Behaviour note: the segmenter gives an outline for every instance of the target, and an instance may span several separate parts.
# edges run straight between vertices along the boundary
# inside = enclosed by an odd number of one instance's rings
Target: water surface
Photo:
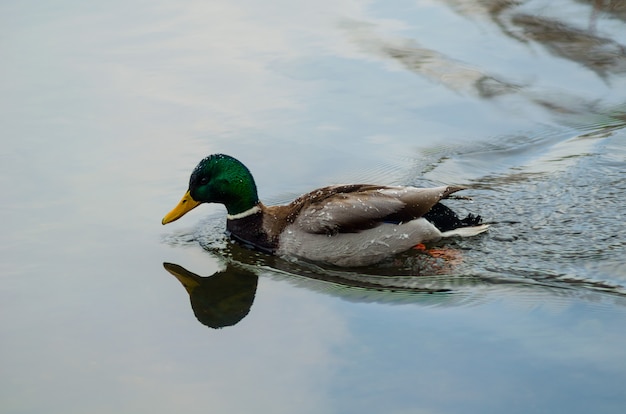
[[[162,2],[53,3],[15,2],[0,5],[0,121],[2,141],[0,160],[3,227],[0,237],[0,411],[8,413],[266,412],[279,413],[486,413],[571,412],[621,413],[626,405],[626,260],[623,196],[626,190],[626,13],[621,1],[467,1],[317,2],[305,5],[286,2]],[[422,185],[462,184],[474,202],[450,201],[458,211],[478,213],[494,225],[487,234],[444,244],[458,253],[454,258],[436,259],[415,250],[366,269],[337,269],[269,257],[231,244],[222,233],[226,214],[222,206],[202,206],[166,228],[158,223],[184,193],[190,171],[201,158],[218,151],[240,158],[254,173],[262,199],[269,204],[283,202],[321,185],[350,182]]]

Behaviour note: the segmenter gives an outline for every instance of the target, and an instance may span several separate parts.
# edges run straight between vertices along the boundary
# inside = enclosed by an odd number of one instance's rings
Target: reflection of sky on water
[[[45,408],[48,412],[86,411],[93,412],[169,412],[180,409],[199,412],[207,409],[246,412],[252,403],[260,411],[293,412],[303,403],[313,412],[323,406],[326,398],[324,391],[336,360],[332,351],[345,335],[344,322],[334,314],[332,301],[312,297],[304,291],[295,291],[287,285],[262,288],[263,299],[257,302],[249,324],[243,322],[239,330],[224,330],[214,335],[207,335],[206,328],[190,317],[187,304],[180,300],[179,288],[169,283],[155,283],[141,287],[132,281],[126,281],[127,292],[119,292],[118,279],[110,275],[101,275],[110,279],[110,283],[93,282],[99,293],[77,300],[67,293],[58,301],[44,298],[51,309],[27,310],[20,315],[20,323],[37,328],[27,334],[15,325],[3,341],[3,349],[12,351],[3,357],[3,371],[11,373],[10,379],[3,374],[3,408],[11,412],[23,407],[38,411]],[[287,312],[274,305],[278,300]],[[154,296],[166,301],[155,303]],[[159,273],[155,272],[150,278],[158,279]],[[265,322],[255,324],[255,317]]]
[[[621,388],[604,383],[618,384],[626,366],[618,356],[625,354],[621,345],[622,331],[613,318],[624,311],[624,300],[589,296],[589,303],[576,300],[565,293],[558,300],[556,296],[521,295],[519,290],[511,289],[497,300],[497,290],[489,300],[462,304],[444,298],[439,305],[436,297],[420,296],[427,301],[393,306],[374,304],[368,299],[361,304],[354,293],[349,302],[325,303],[323,311],[312,318],[299,319],[298,310],[311,305],[303,299],[279,288],[281,294],[263,298],[269,292],[261,288],[249,317],[256,318],[269,309],[273,320],[279,319],[288,327],[295,323],[300,327],[295,351],[317,367],[311,373],[320,374],[322,383],[315,385],[326,391],[314,399],[318,407],[333,401],[328,407],[337,412],[413,412],[413,407],[421,407],[426,412],[452,412],[460,406],[470,412],[525,412],[531,407],[581,412],[594,408],[604,412],[618,412],[621,406]],[[571,389],[587,390],[583,402],[571,397]],[[288,313],[271,305],[274,301],[287,305]],[[261,278],[262,282],[271,284],[276,275],[269,279]],[[307,349],[315,343],[322,348]],[[311,395],[300,395],[306,402]],[[285,325],[272,327],[284,331]],[[596,388],[603,383],[600,395]],[[598,335],[607,341],[598,341]],[[297,315],[289,315],[293,309]],[[265,357],[265,349],[259,351]],[[539,388],[530,384],[542,384]]]
[[[0,121],[3,146],[0,152],[0,210],[4,218],[0,241],[0,402],[1,411],[66,412],[250,412],[416,412],[503,412],[527,412],[542,408],[567,412],[621,412],[625,362],[624,306],[574,295],[538,297],[509,294],[465,306],[344,301],[290,279],[262,272],[253,311],[236,326],[212,332],[194,319],[179,283],[164,272],[160,264],[166,259],[212,275],[221,264],[193,242],[173,247],[161,242],[163,232],[184,231],[219,206],[197,209],[185,222],[163,231],[158,220],[183,191],[190,170],[202,156],[217,150],[241,155],[253,168],[263,198],[287,198],[318,185],[350,179],[406,183],[423,171],[428,181],[484,180],[491,172],[494,183],[515,183],[511,169],[519,169],[525,191],[533,187],[532,174],[557,174],[572,168],[581,153],[602,154],[593,166],[608,174],[624,163],[623,130],[607,138],[587,139],[579,134],[610,124],[623,113],[625,84],[618,45],[626,45],[623,17],[612,11],[593,14],[589,1],[530,1],[493,12],[502,1],[431,2],[208,2],[7,3],[0,6]],[[541,27],[559,17],[568,32],[605,45],[616,60],[599,70],[565,44],[542,40]],[[625,273],[619,262],[572,263],[573,270],[582,265],[615,281]],[[489,96],[476,86],[479,79],[497,80],[502,93]],[[542,19],[527,20],[539,10]]]
[[[499,303],[495,305],[483,305],[478,309],[456,308],[408,311],[393,308],[361,309],[366,312],[359,319],[357,336],[364,341],[358,346],[356,369],[350,371],[350,375],[366,377],[372,394],[341,388],[336,391],[354,396],[359,408],[376,412],[384,408],[390,400],[391,412],[402,412],[416,406],[424,407],[426,412],[453,412],[460,407],[469,412],[527,412],[534,409],[579,412],[596,409],[600,412],[618,412],[621,405],[621,389],[609,386],[598,388],[599,383],[618,381],[623,375],[626,365],[607,356],[611,353],[624,354],[618,345],[622,336],[619,327],[606,321],[601,311],[582,304],[573,305],[564,310],[546,307]],[[379,341],[379,337],[404,338],[402,344]],[[574,388],[588,395],[575,397],[570,393]],[[597,341],[594,332],[608,339],[608,343]],[[367,359],[374,355],[385,355],[380,359]],[[366,376],[375,367],[376,376]],[[353,405],[346,410],[358,412]],[[408,334],[399,337],[398,330]]]
[[[544,114],[518,98],[498,106],[478,104],[472,92],[463,96],[473,80],[460,77],[448,92],[430,79],[414,76],[389,60],[363,48],[363,36],[400,46],[410,38],[441,55],[444,72],[448,67],[496,76],[505,72],[505,82],[534,85],[535,94],[569,92],[574,97],[611,99],[623,82],[612,77],[610,85],[588,72],[572,69],[572,62],[543,56],[523,42],[503,36],[496,36],[469,20],[456,17],[453,22],[464,35],[464,43],[450,33],[435,36],[440,19],[450,18],[450,10],[423,2],[399,19],[394,6],[372,5],[372,9],[384,16],[391,14],[393,18],[378,18],[364,6],[352,2],[349,6],[317,4],[300,10],[284,4],[217,5],[192,2],[173,6],[166,3],[140,13],[120,4],[84,12],[79,18],[56,11],[50,20],[17,26],[18,21],[8,22],[18,35],[9,61],[17,63],[4,74],[13,80],[8,92],[36,91],[39,102],[7,108],[9,122],[15,113],[30,116],[43,111],[47,118],[36,117],[34,128],[44,122],[61,132],[78,118],[91,128],[95,121],[99,127],[88,135],[99,142],[98,150],[116,140],[141,139],[138,149],[149,145],[163,149],[163,156],[151,151],[150,158],[160,161],[173,151],[193,163],[198,155],[181,142],[200,135],[204,153],[220,149],[236,151],[241,143],[273,153],[296,154],[303,148],[321,162],[326,155],[326,148],[342,140],[366,139],[373,152],[383,150],[389,154],[404,154],[407,141],[419,147],[434,141],[469,140],[528,127],[524,115],[547,121]],[[487,40],[491,43],[477,52],[467,44],[482,45]],[[75,136],[72,143],[81,149],[82,136]],[[513,48],[504,59],[495,53]],[[20,78],[24,66],[34,73]],[[345,159],[350,147],[337,149]],[[279,113],[286,121],[271,122]],[[110,150],[104,153],[117,158],[118,152]],[[211,137],[212,146],[206,144],[204,137]],[[610,20],[602,20],[603,24],[615,24]],[[530,56],[536,64],[526,64]],[[25,58],[22,49],[31,51]]]

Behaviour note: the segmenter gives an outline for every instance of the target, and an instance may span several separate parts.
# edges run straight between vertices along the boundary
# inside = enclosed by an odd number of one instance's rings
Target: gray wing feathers
[[[304,231],[317,234],[323,233],[332,234],[339,232],[354,232],[374,227],[391,218],[398,221],[407,221],[420,217],[439,201],[462,187],[417,188],[413,187],[378,187],[370,186],[356,191],[345,193],[339,192],[306,206],[300,213],[294,224]]]

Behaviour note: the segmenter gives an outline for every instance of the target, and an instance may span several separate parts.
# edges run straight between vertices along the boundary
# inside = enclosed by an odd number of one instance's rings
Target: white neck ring
[[[232,215],[228,214],[227,217],[228,220],[235,220],[239,219],[244,218],[257,213],[261,211],[260,207],[257,205],[247,210],[237,214]]]

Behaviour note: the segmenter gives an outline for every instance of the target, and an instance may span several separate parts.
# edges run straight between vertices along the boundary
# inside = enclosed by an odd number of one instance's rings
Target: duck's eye
[[[209,178],[207,177],[202,177],[200,180],[200,184],[202,185],[206,185],[209,181]]]

